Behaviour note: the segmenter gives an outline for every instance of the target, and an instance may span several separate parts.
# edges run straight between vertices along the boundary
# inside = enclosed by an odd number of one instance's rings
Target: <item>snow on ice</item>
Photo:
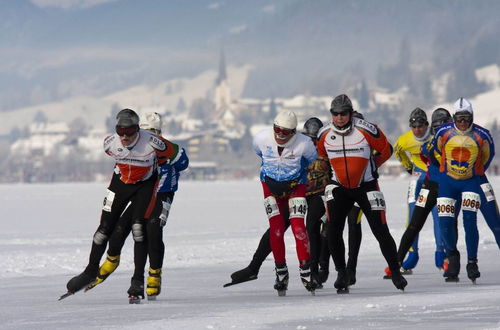
[[[348,295],[338,295],[333,287],[335,272],[331,264],[330,277],[324,288],[311,297],[299,281],[298,265],[291,233],[286,234],[288,264],[290,271],[290,285],[286,297],[278,297],[273,287],[274,279],[273,263],[271,255],[262,266],[257,280],[225,288],[221,286],[230,280],[230,273],[247,265],[268,222],[263,209],[260,183],[256,180],[236,182],[181,182],[165,231],[166,252],[162,293],[155,302],[144,301],[139,305],[129,305],[126,294],[133,268],[132,244],[130,237],[123,250],[122,261],[117,271],[101,285],[86,293],[82,292],[61,301],[57,301],[69,279],[83,270],[87,262],[92,236],[97,227],[106,183],[66,184],[0,185],[3,214],[0,235],[0,294],[0,329],[341,329],[422,329],[500,329],[500,253],[493,236],[482,217],[477,218],[480,232],[479,263],[481,275],[475,286],[465,277],[466,254],[463,231],[460,220],[459,248],[462,252],[462,269],[459,283],[445,283],[441,273],[434,267],[434,243],[430,218],[420,236],[420,261],[413,275],[406,276],[409,283],[404,293],[396,290],[391,281],[381,279],[385,263],[368,225],[363,219],[363,239],[357,271],[357,282]],[[380,183],[388,205],[388,220],[392,233],[398,245],[405,226],[407,178],[383,178]],[[498,186],[500,178],[491,178],[493,188]]]

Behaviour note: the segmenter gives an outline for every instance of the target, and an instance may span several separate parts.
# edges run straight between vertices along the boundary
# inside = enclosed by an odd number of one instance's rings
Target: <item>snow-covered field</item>
[[[413,275],[407,276],[409,284],[405,292],[397,291],[390,281],[382,279],[385,262],[365,220],[356,284],[349,295],[337,295],[331,277],[325,287],[312,296],[300,285],[297,262],[291,233],[287,233],[287,255],[291,278],[287,297],[278,297],[272,287],[274,280],[272,257],[268,258],[261,269],[258,280],[222,289],[232,272],[247,265],[267,224],[262,204],[260,184],[256,181],[237,182],[181,182],[166,229],[166,254],[163,290],[157,301],[129,306],[126,293],[132,273],[132,246],[130,237],[123,251],[121,266],[105,283],[86,293],[81,292],[62,301],[56,300],[65,290],[66,281],[82,270],[87,262],[92,236],[98,224],[106,184],[0,185],[2,212],[0,236],[0,329],[336,329],[340,328],[409,329],[500,329],[500,252],[481,215],[478,221],[480,232],[479,265],[482,274],[475,286],[468,280],[462,268],[460,283],[446,283],[434,265],[434,247],[431,223],[426,224],[420,239],[420,262]],[[388,219],[395,241],[399,243],[405,221],[406,178],[383,178],[380,183],[388,204]],[[463,252],[462,263],[466,260],[462,229],[458,248]],[[492,183],[498,192],[499,178],[492,178]]]

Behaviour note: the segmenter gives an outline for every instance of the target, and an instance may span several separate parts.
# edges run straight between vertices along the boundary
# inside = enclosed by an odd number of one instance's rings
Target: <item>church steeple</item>
[[[218,76],[216,80],[216,85],[220,85],[221,82],[227,80],[226,66],[225,61],[225,56],[223,48],[221,48],[219,64],[219,67]]]

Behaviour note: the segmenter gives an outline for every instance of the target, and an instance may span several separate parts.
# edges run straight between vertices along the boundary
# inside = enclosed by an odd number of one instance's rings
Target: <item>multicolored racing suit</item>
[[[377,179],[377,168],[391,156],[392,148],[382,131],[375,125],[358,118],[352,118],[352,126],[350,131],[345,134],[338,133],[331,125],[323,128],[320,132],[321,136],[318,145],[318,151],[320,155],[329,158],[332,169],[332,181],[325,189],[325,196],[327,204],[327,210],[330,222],[328,226],[328,238],[329,246],[336,268],[339,274],[346,271],[345,254],[345,247],[343,237],[343,232],[346,216],[356,202],[359,205],[368,220],[371,230],[378,241],[383,255],[393,273],[399,273],[399,264],[397,258],[396,246],[388,228],[385,215],[385,199],[378,186]],[[378,152],[375,156],[372,151]]]
[[[478,125],[474,124],[465,132],[457,129],[452,122],[441,126],[433,139],[431,152],[437,153],[440,158],[440,165],[437,180],[439,187],[437,202],[440,225],[448,256],[459,254],[456,247],[458,235],[456,224],[456,216],[459,211],[456,206],[457,201],[461,200],[466,238],[467,251],[469,259],[477,259],[477,250],[479,237],[477,229],[477,212],[480,208],[483,191],[481,187],[480,177],[484,175],[494,155],[494,145],[491,136],[487,130]]]
[[[156,191],[158,183],[157,176],[157,167],[164,164],[176,151],[161,138],[148,131],[141,129],[132,144],[126,147],[122,145],[119,137],[116,133],[104,139],[104,150],[110,157],[114,158],[116,163],[113,175],[105,197],[99,226],[94,235],[89,261],[85,273],[94,278],[98,272],[100,260],[105,251],[106,245],[122,214],[128,207],[131,211],[131,228],[134,240],[141,243],[144,239],[144,221],[150,217],[156,202]]]
[[[157,168],[159,178],[156,185],[156,196],[155,203],[149,207],[150,217],[144,219],[145,223],[144,239],[134,241],[134,262],[135,268],[132,279],[144,282],[144,268],[149,254],[150,266],[150,273],[154,271],[156,275],[161,275],[165,248],[163,241],[163,227],[166,223],[173,197],[177,187],[179,172],[187,168],[189,161],[184,149],[160,136],[155,136],[163,142],[166,147],[167,152],[159,156],[162,165]],[[97,278],[96,285],[101,283],[115,270],[119,263],[121,251],[128,236],[131,230],[133,231],[136,222],[134,215],[136,208],[130,203],[122,213],[115,227],[109,240],[108,256],[105,262],[101,266]],[[115,265],[110,267],[109,261]]]
[[[316,148],[310,138],[300,133],[296,133],[285,145],[281,146],[275,142],[273,129],[269,128],[256,134],[253,141],[253,146],[256,153],[262,160],[260,176],[264,194],[264,204],[270,227],[270,241],[275,263],[280,264],[286,263],[284,238],[285,226],[284,215],[288,214],[290,223],[295,238],[298,260],[302,266],[310,261],[309,246],[309,241],[304,221],[307,210],[306,194],[307,172],[307,167],[316,160],[317,156]]]

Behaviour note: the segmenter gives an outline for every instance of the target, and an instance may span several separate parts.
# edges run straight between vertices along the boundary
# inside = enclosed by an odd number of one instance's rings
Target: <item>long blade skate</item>
[[[257,276],[255,275],[252,276],[245,279],[239,280],[234,280],[231,282],[224,284],[223,287],[227,287],[238,284],[254,280],[258,279],[257,278]]]
[[[274,289],[278,291],[278,296],[286,296],[286,291],[288,287],[289,275],[288,270],[286,264],[276,264],[275,273],[276,271],[276,278],[274,286]]]
[[[72,295],[74,295],[74,293],[69,291],[68,292],[64,294],[59,297],[58,301],[62,300]]]

